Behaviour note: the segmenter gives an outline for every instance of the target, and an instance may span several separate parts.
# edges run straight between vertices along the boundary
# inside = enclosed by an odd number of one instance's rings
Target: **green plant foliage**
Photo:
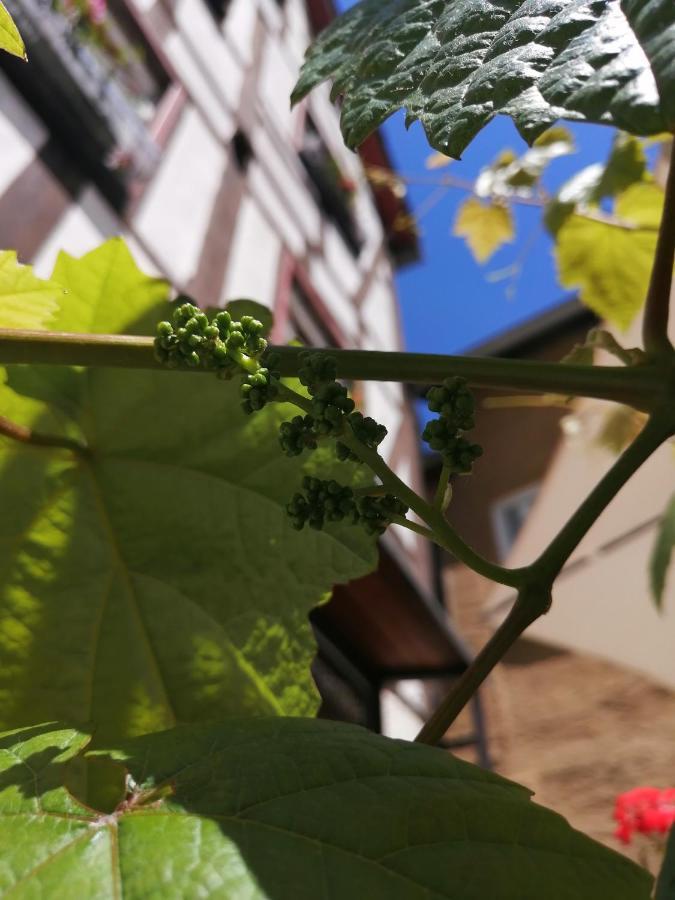
[[[650,134],[670,130],[675,119],[675,4],[670,0],[602,0],[590,3],[568,0],[541,3],[491,0],[364,0],[328,27],[310,50],[293,98],[297,101],[323,80],[334,79],[334,95],[343,95],[342,126],[347,145],[355,147],[395,111],[405,106],[409,121],[420,119],[433,148],[457,158],[477,133],[498,113],[511,116],[523,137],[530,143],[559,118],[613,124],[631,133]]]
[[[64,293],[64,289],[55,283],[39,279],[34,275],[31,267],[22,265],[17,262],[17,254],[13,251],[0,251],[0,327],[15,329],[40,329],[49,321],[58,308],[58,302]]]
[[[464,238],[476,261],[485,263],[503,244],[514,241],[515,233],[512,213],[509,207],[501,203],[485,202],[470,196],[459,208],[453,228],[453,235]]]
[[[262,304],[254,300],[246,298],[238,298],[228,302],[226,308],[234,320],[238,320],[246,315],[254,318],[262,323],[264,327],[263,335],[267,338],[271,331],[273,323],[273,318],[270,309]]]
[[[613,198],[634,184],[644,181],[651,182],[651,176],[648,171],[643,141],[619,131],[614,140],[611,153],[605,165],[595,164],[586,167],[577,173],[562,186],[557,195],[546,206],[544,216],[545,225],[553,236],[557,235],[562,226],[578,207],[596,207],[604,198]]]
[[[582,301],[601,316],[624,329],[628,327],[643,304],[646,296],[656,246],[657,232],[663,204],[663,193],[654,183],[642,182],[631,186],[616,198],[614,214],[620,224],[590,219],[579,215],[571,215],[557,233],[556,255],[560,281],[565,287],[579,289]]]
[[[597,184],[588,198],[590,202],[598,202],[607,197],[615,197],[632,185],[648,178],[647,169],[647,162],[643,142],[631,135],[620,132],[615,137],[610,155]]]
[[[675,900],[675,828],[671,828],[668,839],[664,858],[657,882],[655,896],[654,900]]]
[[[26,56],[25,47],[21,36],[12,18],[4,5],[0,1],[0,50],[4,50],[10,54],[25,60]]]
[[[543,900],[648,900],[652,878],[645,870],[570,828],[563,818],[531,802],[528,790],[438,750],[379,737],[353,726],[314,720],[253,719],[181,728],[97,751],[118,761],[127,771],[125,790],[112,813],[103,814],[78,802],[66,789],[69,760],[82,749],[85,736],[52,724],[0,736],[0,838],[3,848],[0,891],[26,897],[58,897],[66,884],[70,896],[140,900],[149,896],[313,900],[320,897],[354,897],[372,900]]]
[[[309,714],[317,707],[309,666],[314,650],[307,614],[335,584],[367,573],[375,563],[374,544],[365,534],[337,527],[328,534],[297,535],[283,511],[293,485],[300,485],[304,472],[330,474],[320,450],[308,467],[280,456],[277,434],[280,421],[289,415],[285,406],[247,418],[240,408],[239,385],[204,375],[158,371],[50,368],[12,367],[9,383],[29,399],[4,388],[0,401],[3,414],[37,431],[64,432],[89,447],[88,454],[24,446],[0,438],[0,490],[4,507],[14,512],[0,521],[0,720],[7,728],[54,717],[97,724],[97,741],[230,714]],[[166,285],[139,272],[123,242],[113,240],[80,260],[61,254],[53,278],[69,291],[53,327],[73,331],[149,333],[158,319],[169,316]],[[354,470],[341,467],[343,481]]]
[[[480,197],[501,197],[505,199],[536,196],[535,191],[545,170],[554,159],[571,154],[575,149],[573,137],[565,127],[557,126],[548,130],[538,137],[531,148],[519,156],[511,150],[502,151],[494,162],[481,170],[476,180],[475,191]]]
[[[657,607],[661,609],[666,580],[675,545],[675,495],[673,495],[665,511],[660,524],[659,531],[652,553],[650,561],[650,578],[652,595]]]

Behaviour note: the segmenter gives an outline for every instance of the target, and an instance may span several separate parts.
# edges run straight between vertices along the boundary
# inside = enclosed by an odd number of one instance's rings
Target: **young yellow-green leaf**
[[[458,212],[453,228],[454,235],[465,239],[473,255],[478,262],[485,262],[504,244],[514,240],[514,226],[510,209],[505,205],[491,202],[485,203],[472,196],[463,203]]]
[[[273,407],[249,418],[241,411],[238,383],[189,373],[103,369],[76,370],[43,366],[9,368],[10,383],[15,389],[50,402],[50,408],[5,389],[0,399],[3,414],[38,431],[54,431],[49,409],[58,410],[63,428],[90,448],[89,455],[18,445],[0,437],[0,498],[13,515],[0,517],[0,723],[9,728],[36,718],[96,723],[96,740],[160,729],[176,723],[236,714],[312,714],[318,701],[309,668],[315,648],[307,615],[333,585],[365,574],[375,563],[374,543],[361,530],[345,527],[300,534],[291,527],[283,508],[303,477],[303,460],[285,458],[278,449],[279,420],[290,417],[289,407]],[[62,255],[54,274],[69,291],[53,327],[148,334],[168,314],[165,285],[140,273],[122,241],[111,241],[79,260]],[[304,464],[327,471],[317,456]]]
[[[64,790],[68,755],[82,742],[79,734],[56,729],[51,743],[44,727],[0,737],[0,834],[3,856],[0,885],[3,896],[55,898],[66,888],[71,897],[143,900],[148,897],[271,900],[602,900],[649,900],[652,877],[629,860],[572,829],[562,817],[531,802],[528,790],[431,747],[387,739],[348,725],[308,719],[253,719],[181,728],[99,750],[128,770],[127,791],[112,814],[102,814],[77,802]]]
[[[408,121],[420,120],[432,147],[457,158],[477,133],[497,114],[509,115],[524,138],[531,142],[559,118],[611,124],[638,135],[673,130],[675,111],[675,3],[671,0],[482,0],[363,0],[330,25],[311,48],[292,98],[297,101],[323,80],[333,79],[333,95],[342,95],[341,123],[347,145],[355,148],[393,112],[405,107]]]
[[[0,0],[0,50],[4,50],[10,54],[25,60],[26,58],[25,46],[21,36],[12,18],[6,8]]]
[[[652,551],[650,562],[650,576],[652,596],[657,608],[661,608],[669,568],[675,546],[675,495],[673,495],[665,511],[660,523],[658,535]]]
[[[628,327],[644,303],[656,246],[657,232],[663,205],[663,192],[654,183],[642,182],[633,185],[617,197],[613,214],[619,222],[625,223],[626,227],[594,220],[577,215],[570,216],[557,233],[556,254],[560,281],[565,287],[579,289],[580,299],[600,316],[624,329]]]
[[[535,141],[533,146],[519,157],[511,150],[502,151],[492,163],[482,169],[476,180],[475,191],[481,197],[500,196],[507,199],[512,196],[532,196],[533,189],[540,179],[547,166],[556,158],[574,153],[573,137],[565,127],[554,127],[545,132]]]
[[[64,289],[56,283],[36,278],[30,266],[18,264],[15,251],[0,251],[0,328],[17,329],[42,329],[58,308],[58,301],[64,294]]]
[[[632,185],[647,178],[647,160],[642,142],[631,135],[619,132],[615,138],[609,158],[597,185],[588,198],[592,202],[598,202],[606,197],[615,197]]]

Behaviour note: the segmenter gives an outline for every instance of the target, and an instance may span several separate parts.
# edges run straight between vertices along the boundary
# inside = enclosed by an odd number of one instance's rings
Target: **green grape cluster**
[[[426,397],[427,404],[430,411],[437,413],[456,430],[463,431],[471,430],[475,425],[473,396],[465,380],[459,377],[447,378],[443,385],[430,388]]]
[[[474,427],[474,399],[464,379],[456,377],[446,379],[441,386],[432,387],[427,394],[427,403],[430,411],[440,413],[439,417],[428,422],[422,434],[423,440],[428,443],[431,449],[440,453],[444,464],[451,474],[469,474],[472,470],[473,464],[483,453],[482,447],[463,438],[460,433]]]
[[[375,449],[388,433],[385,427],[355,411],[354,401],[349,397],[347,388],[336,380],[337,366],[333,357],[323,352],[307,351],[300,354],[299,380],[307,389],[311,399],[310,412],[303,417],[296,416],[291,422],[284,423],[280,429],[280,441],[282,448],[288,456],[300,455],[304,449],[315,449],[319,439],[326,437],[340,438],[348,427],[354,436],[366,446]],[[360,461],[344,442],[336,440],[336,455],[340,461]]]
[[[318,436],[314,428],[314,419],[308,415],[304,416],[297,415],[290,421],[281,423],[279,431],[279,442],[284,453],[290,457],[300,456],[305,449],[314,450],[318,445]]]
[[[219,312],[211,319],[191,303],[187,302],[178,306],[173,313],[172,322],[164,321],[159,323],[154,344],[156,358],[171,368],[205,368],[215,370],[220,377],[230,378],[238,370],[242,371],[243,377],[241,389],[242,407],[249,414],[262,409],[269,402],[278,398],[280,384],[279,373],[274,369],[278,362],[272,355],[268,356],[265,367],[260,362],[267,348],[267,342],[263,336],[263,324],[250,316],[244,315],[237,321],[225,310]]]
[[[314,394],[311,406],[311,414],[315,423],[315,429],[320,435],[335,436],[342,434],[347,417],[354,411],[355,403],[348,395],[347,388],[338,382],[334,381],[315,386],[313,393]]]
[[[302,530],[306,524],[317,530],[322,530],[326,521],[339,522],[346,521],[353,524],[360,524],[370,535],[381,535],[392,522],[395,517],[403,517],[408,513],[408,507],[391,494],[378,497],[368,495],[357,497],[351,488],[341,485],[335,480],[326,481],[308,475],[302,480],[303,491],[295,494],[286,508],[287,513],[295,530]]]
[[[373,535],[382,535],[395,517],[405,517],[409,508],[394,495],[387,494],[381,497],[366,496],[361,498],[358,502],[359,523],[364,527],[367,533]]]
[[[155,341],[155,354],[157,359],[171,368],[194,368],[201,367],[213,369],[227,375],[232,374],[241,364],[243,356],[258,361],[267,348],[267,342],[263,336],[264,325],[250,316],[242,316],[241,320],[235,321],[226,310],[218,312],[212,320],[193,303],[183,303],[175,309],[171,320],[158,323]]]
[[[314,529],[321,530],[326,520],[333,522],[348,521],[353,523],[357,522],[357,510],[354,494],[351,488],[341,485],[335,480],[322,480],[307,475],[303,480],[302,486],[304,490],[295,494],[286,508],[287,513],[294,528],[301,531],[305,524]]]

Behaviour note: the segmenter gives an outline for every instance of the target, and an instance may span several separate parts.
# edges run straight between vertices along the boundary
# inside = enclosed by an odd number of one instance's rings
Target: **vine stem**
[[[23,444],[46,448],[59,448],[68,450],[80,456],[89,455],[89,449],[85,444],[65,436],[51,435],[36,432],[25,426],[15,423],[0,415],[0,435]]]
[[[415,738],[416,742],[434,745],[438,744],[457,717],[478,690],[497,663],[501,661],[510,648],[531,623],[547,610],[550,603],[550,590],[543,585],[535,588],[523,589],[519,592],[517,599],[506,618],[461,677],[454,688],[445,698],[423,727]]]
[[[670,299],[675,261],[675,138],[672,144],[669,163],[669,170],[665,190],[665,197],[655,256],[645,306],[643,322],[643,341],[644,349],[653,356],[660,356],[673,350],[667,335]]]
[[[624,485],[657,448],[675,433],[675,410],[672,403],[656,411],[648,420],[640,432],[587,497],[538,559],[532,564],[531,569],[552,583],[580,542],[603,511]]]
[[[449,483],[450,471],[448,465],[443,465],[439,477],[437,486],[434,497],[433,504],[434,508],[443,512],[447,504],[446,501],[446,497],[449,487]]]
[[[429,537],[446,550],[483,576],[499,583],[511,586],[519,586],[522,581],[520,570],[510,570],[489,561],[470,547],[457,533],[445,519],[442,512],[436,509],[398,477],[376,450],[368,447],[347,430],[339,438],[380,480],[383,486],[411,509],[429,526],[431,533],[424,532],[424,537]],[[311,400],[283,384],[280,389],[279,397],[295,405],[308,414],[311,413]]]
[[[506,390],[581,396],[623,403],[644,410],[650,409],[662,386],[662,372],[657,365],[599,367],[537,361],[359,350],[333,350],[329,351],[336,360],[339,378],[353,380],[391,381],[424,384],[438,383],[453,375],[464,377],[472,386]],[[154,358],[153,339],[144,337],[0,329],[0,364],[39,364],[169,370]],[[279,357],[281,376],[296,377],[300,367],[299,357],[305,350],[299,347],[275,346],[271,348]],[[196,368],[185,371],[203,373],[210,370]]]
[[[541,556],[529,566],[520,570],[511,570],[520,576],[520,585],[516,601],[506,618],[417,735],[416,741],[431,744],[439,742],[467,703],[492,671],[530,624],[548,611],[551,603],[551,593],[553,582],[577,546],[617,493],[661,444],[675,433],[675,412],[672,403],[655,412],[638,436],[619,458],[561,530]]]

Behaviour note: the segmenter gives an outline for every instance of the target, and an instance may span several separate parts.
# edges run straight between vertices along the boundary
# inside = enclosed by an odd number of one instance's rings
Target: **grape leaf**
[[[652,595],[657,608],[661,609],[666,580],[675,545],[675,495],[673,495],[665,511],[661,521],[657,538],[653,548],[650,560],[650,576]]]
[[[613,215],[629,227],[624,227],[590,219],[579,215],[571,215],[559,229],[555,248],[560,281],[564,287],[580,289],[580,300],[604,318],[626,329],[644,303],[656,246],[657,234],[663,203],[663,192],[653,183],[641,182],[633,185],[617,197]]]
[[[630,135],[619,132],[615,137],[610,155],[606,165],[598,182],[588,198],[591,202],[598,202],[607,197],[615,197],[632,185],[647,178],[647,161],[643,146],[641,141]]]
[[[484,203],[471,196],[460,206],[453,228],[453,235],[464,237],[477,262],[486,262],[504,243],[511,242],[514,238],[514,227],[511,211],[507,206],[497,203]]]
[[[649,900],[652,877],[634,863],[573,830],[562,817],[531,802],[528,790],[435,749],[376,736],[353,726],[317,720],[262,718],[179,728],[97,751],[127,768],[126,792],[112,813],[102,814],[79,803],[67,790],[68,760],[82,745],[82,735],[53,725],[0,736],[0,838],[3,848],[0,891],[21,896],[56,897],[66,884],[74,897],[195,897],[306,900],[351,897],[373,900],[595,900]]]
[[[364,0],[331,24],[311,47],[292,98],[297,101],[323,80],[334,79],[333,94],[343,96],[341,119],[344,137],[350,148],[358,145],[392,113],[405,106],[409,122],[419,119],[433,148],[457,158],[473,138],[498,113],[509,115],[529,143],[559,118],[611,124],[631,133],[650,134],[672,130],[675,119],[675,5],[672,0],[454,0]]]
[[[25,60],[27,58],[23,41],[19,32],[13,20],[8,11],[2,2],[0,2],[0,50],[4,50],[10,54]]]
[[[0,251],[0,327],[11,329],[38,329],[43,327],[57,310],[59,298],[63,296],[64,290],[58,284],[38,279],[30,266],[22,265],[17,262],[17,254],[13,251]]]
[[[666,849],[656,887],[656,891],[654,900],[675,900],[675,828],[671,827],[667,842]]]
[[[368,572],[375,563],[374,542],[358,529],[336,528],[327,533],[297,534],[282,509],[302,477],[303,463],[281,456],[276,429],[292,408],[277,406],[247,419],[241,410],[238,383],[226,383],[206,374],[101,369],[10,367],[10,384],[33,398],[22,398],[5,387],[0,398],[3,414],[38,431],[63,432],[89,446],[89,455],[17,445],[0,438],[0,506],[13,512],[0,520],[0,722],[9,728],[52,717],[97,724],[97,741],[230,714],[311,714],[316,708],[316,692],[308,669],[315,648],[306,615],[334,585]],[[61,254],[54,276],[69,291],[54,328],[146,333],[166,314],[167,285],[140,273],[124,244],[116,239],[79,260]],[[315,471],[326,467],[320,456],[305,463]],[[341,469],[347,481],[354,468]]]

